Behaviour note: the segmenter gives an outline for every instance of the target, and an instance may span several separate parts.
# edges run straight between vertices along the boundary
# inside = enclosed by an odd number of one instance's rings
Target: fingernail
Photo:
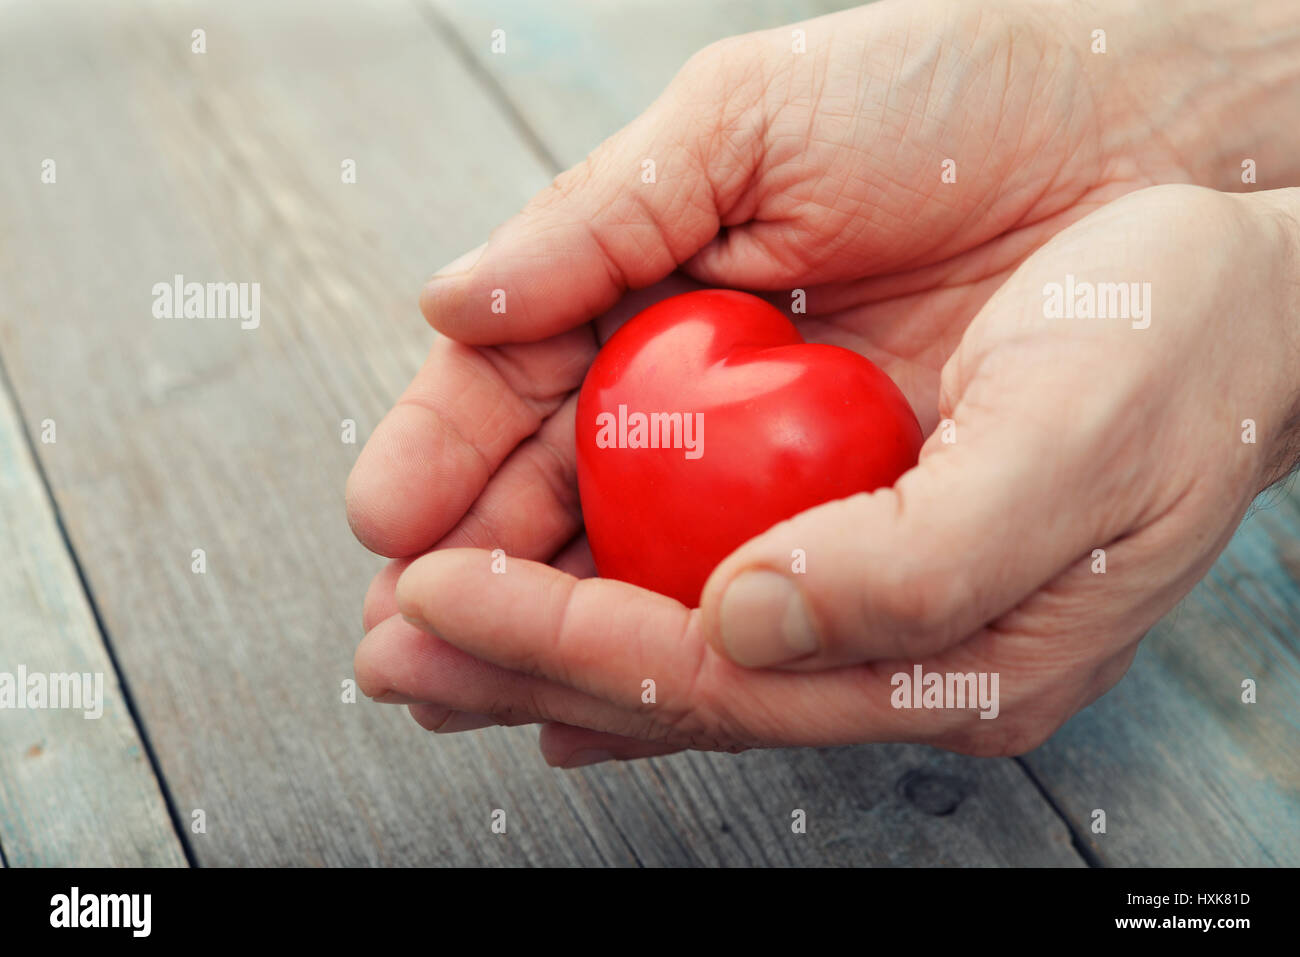
[[[488,243],[484,243],[464,254],[445,266],[438,270],[430,280],[430,282],[447,278],[468,272],[482,256]]]
[[[497,721],[493,716],[469,712],[453,711],[444,723],[435,730],[437,734],[447,734],[475,730],[495,725]]]
[[[571,769],[606,762],[614,759],[614,755],[609,751],[597,749],[580,749],[572,754],[561,766],[564,769]]]
[[[388,691],[372,698],[373,702],[388,704],[410,704],[417,703],[421,700],[395,691]]]
[[[428,731],[433,732],[445,722],[450,715],[451,710],[426,702],[411,704],[408,709],[411,716],[421,727]]]
[[[721,637],[728,656],[736,663],[746,667],[763,667],[786,663],[809,655],[818,650],[819,642],[806,602],[792,582],[783,575],[768,570],[753,570],[740,573],[726,588],[719,609]]]
[[[427,622],[415,617],[402,613],[401,618],[406,622],[414,627],[423,631],[429,631],[430,627]]]

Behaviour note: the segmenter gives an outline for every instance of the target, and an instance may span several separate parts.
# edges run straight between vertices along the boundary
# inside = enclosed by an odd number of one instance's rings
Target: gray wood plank
[[[340,419],[355,418],[362,440],[415,370],[430,340],[413,300],[427,272],[479,241],[551,177],[499,107],[414,6],[218,3],[133,6],[130,16],[111,15],[94,3],[8,12],[0,40],[0,123],[16,146],[0,155],[0,197],[23,244],[0,265],[0,341],[23,403],[59,420],[60,452],[43,460],[182,818],[202,809],[207,832],[189,836],[201,864],[951,863],[1079,863],[1061,823],[1012,762],[982,762],[906,747],[720,756],[691,755],[565,774],[543,766],[532,729],[499,729],[442,739],[422,734],[399,708],[343,703],[365,585],[380,563],[352,541],[343,518],[342,487],[358,447],[339,442]],[[179,273],[198,281],[260,282],[262,326],[243,332],[233,320],[154,320],[151,287]],[[692,47],[718,34],[719,22],[685,15],[670,18],[701,30]],[[58,184],[39,184],[42,158],[58,158]],[[790,834],[790,810],[808,810],[809,834]],[[508,810],[508,834],[490,833],[491,810]],[[340,161],[357,159],[357,184],[340,183]],[[190,53],[192,28],[207,30],[207,54]],[[206,550],[206,574],[192,573],[192,549]],[[550,6],[555,24],[588,10]]]
[[[653,101],[691,55],[712,42],[741,33],[774,28],[864,4],[859,0],[671,0],[660,3],[610,3],[605,0],[566,0],[562,3],[538,3],[534,0],[415,0],[456,31],[462,51],[473,59],[564,168],[580,161],[600,142],[641,113]],[[505,54],[492,52],[492,35],[495,30],[505,31]]]
[[[613,829],[626,840],[625,848],[600,846],[603,858],[626,864],[629,852],[641,863],[803,866],[1083,866],[1083,859],[1072,849],[1070,832],[1011,760],[988,761],[905,744],[869,747],[748,752],[737,756],[689,754],[581,773],[573,786],[583,801],[582,819],[590,834],[607,835]],[[792,833],[792,812],[805,811],[808,832]]]
[[[340,420],[355,419],[361,440],[419,365],[431,335],[414,304],[422,280],[465,241],[446,224],[478,236],[548,180],[409,5],[321,10],[315,5],[135,5],[127,16],[88,4],[9,12],[0,39],[0,120],[15,147],[0,154],[3,204],[24,244],[5,260],[0,309],[5,353],[18,393],[60,424],[60,453],[45,463],[78,549],[183,817],[204,810],[208,832],[190,836],[200,863],[366,863],[477,859],[524,859],[506,843],[486,844],[488,811],[506,801],[482,742],[436,746],[396,708],[343,703],[365,586],[381,562],[353,542],[342,511],[344,480],[359,447],[340,442]],[[151,314],[153,284],[179,273],[195,279],[260,282],[263,324],[247,332],[231,321],[158,321]],[[42,186],[37,175],[44,156],[58,160],[58,184]],[[207,54],[190,52],[194,27],[207,30]],[[358,183],[343,184],[339,164],[356,159]],[[195,548],[206,550],[207,574],[191,573]]]
[[[0,693],[0,846],[3,863],[13,866],[103,866],[108,865],[185,866],[185,857],[80,582],[5,383],[0,376],[0,540],[6,552],[0,567],[0,681],[9,687]],[[51,675],[67,676],[75,682],[76,697],[70,697],[73,686],[55,682]],[[58,454],[56,421],[51,454]]]

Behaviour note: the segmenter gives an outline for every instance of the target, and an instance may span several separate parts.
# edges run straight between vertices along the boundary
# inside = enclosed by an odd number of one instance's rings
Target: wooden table
[[[413,304],[421,283],[649,102],[691,51],[719,36],[823,13],[836,2],[469,2],[402,0],[382,3],[84,2],[0,6],[0,563],[0,670],[105,672],[107,701],[99,721],[68,711],[0,711],[0,847],[7,865],[530,864],[1300,864],[1300,503],[1286,492],[1268,493],[1204,583],[1147,639],[1128,678],[1023,760],[977,760],[908,745],[678,757],[571,772],[547,769],[528,727],[434,738],[396,708],[344,701],[365,586],[381,563],[351,539],[341,489],[360,444],[420,363],[432,336]],[[174,276],[262,284],[261,327],[246,331],[227,320],[161,321],[151,315],[152,286]],[[1242,679],[1258,681],[1258,704],[1240,703]],[[491,812],[508,810],[508,834],[492,834]],[[791,833],[792,809],[807,811],[807,834]],[[341,442],[341,420],[357,422],[358,444]],[[492,30],[506,31],[507,53],[490,52]],[[1094,808],[1107,812],[1106,834],[1091,832]],[[206,53],[192,53],[193,30],[205,30]],[[343,161],[355,160],[356,184],[342,183]],[[56,182],[41,181],[45,160],[55,160]]]

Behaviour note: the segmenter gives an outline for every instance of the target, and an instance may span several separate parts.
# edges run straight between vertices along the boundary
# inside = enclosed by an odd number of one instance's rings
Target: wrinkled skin
[[[425,290],[421,306],[440,336],[416,379],[370,438],[348,483],[349,521],[364,545],[396,560],[370,585],[355,668],[362,690],[381,701],[407,703],[420,725],[445,732],[537,721],[546,760],[563,767],[674,751],[911,740],[982,755],[1028,751],[1123,676],[1142,636],[1208,569],[1255,496],[1293,463],[1298,355],[1296,189],[1236,197],[1184,184],[1204,177],[1130,102],[1101,94],[1082,26],[1052,6],[888,2],[806,23],[808,53],[791,55],[789,27],[720,42],[691,60],[658,101],[494,233],[485,250],[448,266]],[[744,545],[713,572],[699,609],[595,574],[583,540],[574,473],[573,416],[576,392],[600,342],[643,305],[697,284],[759,290],[787,309],[791,288],[806,290],[808,315],[795,317],[806,340],[844,345],[874,360],[902,387],[928,436],[919,464],[892,488],[811,509]],[[927,671],[1000,673],[1000,715],[893,709],[889,676],[917,662]],[[1043,285],[1075,281],[1152,283],[1152,323],[1142,330],[1123,319],[1044,319]],[[783,619],[775,590],[723,596],[745,569],[763,569],[796,585],[820,646],[802,657],[783,655],[773,624]],[[807,574],[789,574],[794,548],[807,552]],[[657,183],[640,182],[643,158],[656,160]],[[506,574],[493,574],[491,549],[509,554]],[[1258,442],[1243,444],[1241,421],[1258,422]],[[507,314],[490,311],[494,289],[506,290]],[[957,183],[941,182],[943,159],[956,160]],[[1095,574],[1094,549],[1105,549],[1106,574]],[[656,681],[656,702],[643,702],[644,680]]]

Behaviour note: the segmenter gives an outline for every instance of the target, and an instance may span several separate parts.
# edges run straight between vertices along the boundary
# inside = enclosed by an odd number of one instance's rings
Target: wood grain
[[[416,0],[442,28],[451,27],[459,41],[458,50],[472,60],[490,88],[494,87],[530,128],[547,153],[562,168],[581,161],[589,151],[648,107],[692,54],[715,41],[743,33],[780,27],[864,4],[850,0],[729,0],[609,3],[604,0],[566,0],[563,4],[537,3],[532,0]],[[492,53],[493,31],[505,32],[505,54]]]
[[[19,668],[30,677],[54,674],[75,676],[92,699],[78,698],[79,707],[4,707],[0,712],[0,858],[10,866],[114,865],[184,866],[185,857],[64,540],[4,381],[0,375],[0,539],[6,551],[0,569],[0,669],[26,702],[34,704]],[[49,453],[59,454],[57,420]],[[81,675],[93,676],[89,685],[80,682]]]
[[[0,204],[8,220],[0,285],[0,341],[22,404],[59,420],[60,449],[42,460],[182,819],[202,809],[207,832],[185,834],[200,864],[1032,863],[1079,865],[1064,827],[1014,763],[976,761],[911,747],[685,756],[568,774],[545,768],[528,728],[436,739],[419,731],[400,709],[340,700],[358,635],[361,596],[380,563],[353,542],[343,519],[342,484],[359,447],[340,442],[340,419],[355,418],[362,440],[412,374],[431,339],[412,302],[430,270],[477,243],[553,174],[511,119],[511,112],[415,6],[300,3],[161,4],[115,9],[92,3],[7,9],[0,37],[0,124],[16,147],[0,152]],[[243,332],[234,321],[153,319],[151,286],[178,273],[195,280],[261,283],[262,326]],[[672,16],[693,47],[719,34],[720,22],[683,3]],[[589,9],[548,6],[561,50],[566,16]],[[589,146],[553,128],[558,156]],[[58,184],[39,184],[42,158],[58,158]],[[791,810],[808,811],[808,835],[790,833]],[[207,30],[207,54],[190,53],[191,29]],[[358,183],[340,183],[342,159],[357,159]],[[507,834],[491,833],[490,813],[507,810]],[[192,550],[206,550],[206,574],[192,572]]]

